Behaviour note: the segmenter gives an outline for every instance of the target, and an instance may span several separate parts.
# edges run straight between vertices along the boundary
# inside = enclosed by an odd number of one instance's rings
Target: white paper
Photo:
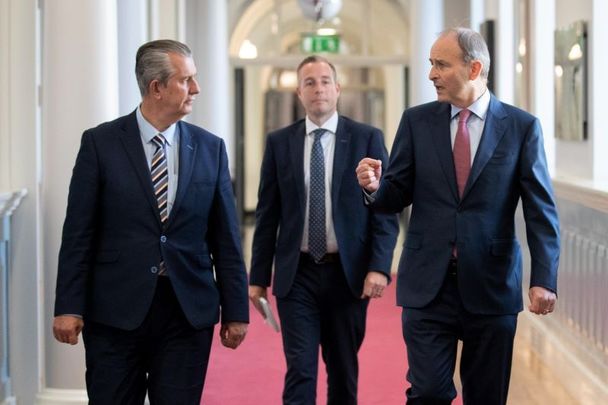
[[[280,328],[278,323],[273,313],[268,301],[263,297],[260,297],[259,301],[263,309],[265,315],[265,319],[266,323],[272,327],[276,332],[280,332]]]

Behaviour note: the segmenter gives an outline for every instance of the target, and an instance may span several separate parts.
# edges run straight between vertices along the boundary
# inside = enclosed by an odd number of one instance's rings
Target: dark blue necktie
[[[326,252],[326,223],[325,200],[325,169],[323,149],[321,143],[321,137],[326,131],[323,129],[317,129],[313,131],[315,137],[311,152],[310,163],[309,207],[309,232],[308,239],[309,253],[318,263]]]

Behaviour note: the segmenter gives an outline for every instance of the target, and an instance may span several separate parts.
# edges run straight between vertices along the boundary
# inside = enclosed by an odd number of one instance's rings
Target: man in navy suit
[[[160,40],[141,45],[136,57],[136,74],[143,101],[133,113],[84,132],[72,177],[59,259],[53,332],[59,342],[75,344],[82,329],[86,353],[86,381],[90,404],[143,404],[147,391],[151,404],[199,404],[215,325],[221,317],[220,337],[224,346],[235,349],[245,337],[248,319],[247,280],[241,249],[235,206],[225,147],[222,140],[203,129],[179,120],[191,112],[193,100],[200,89],[195,77],[196,71],[189,47],[176,41]]]
[[[364,337],[367,306],[370,298],[380,298],[390,278],[392,256],[398,230],[396,215],[375,213],[366,208],[360,196],[360,189],[353,173],[360,159],[368,155],[383,161],[387,156],[381,131],[338,115],[336,107],[340,91],[334,66],[327,59],[317,56],[309,56],[297,68],[298,82],[297,92],[306,112],[306,118],[268,135],[261,172],[252,255],[249,296],[256,308],[261,311],[259,299],[266,296],[271,280],[274,259],[273,294],[277,297],[287,369],[283,394],[283,404],[316,404],[316,394],[319,344],[328,374],[328,405],[357,404],[358,352]]]
[[[407,379],[412,385],[406,392],[408,404],[450,404],[456,395],[453,379],[458,339],[463,342],[460,370],[465,405],[505,404],[507,398],[517,314],[522,310],[522,265],[521,250],[515,234],[515,211],[521,199],[531,257],[530,300],[529,310],[536,314],[547,314],[553,311],[556,300],[559,236],[558,217],[545,157],[539,120],[529,114],[497,100],[486,87],[490,61],[487,47],[482,37],[471,29],[457,28],[443,31],[430,51],[431,68],[429,77],[436,87],[438,101],[408,109],[403,114],[387,170],[381,181],[381,162],[374,159],[362,159],[357,169],[358,182],[367,192],[366,198],[373,209],[385,212],[398,212],[412,204],[411,217],[398,273],[398,304],[403,307],[402,318],[403,334],[407,348],[409,368]]]

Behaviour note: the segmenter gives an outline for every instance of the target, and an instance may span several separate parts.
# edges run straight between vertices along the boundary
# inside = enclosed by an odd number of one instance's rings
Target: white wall
[[[557,176],[577,177],[588,180],[593,180],[593,142],[594,134],[589,133],[589,139],[583,142],[577,141],[568,141],[556,139],[556,172]],[[556,28],[565,27],[574,22],[580,20],[592,21],[593,17],[592,10],[592,0],[579,0],[575,2],[568,0],[556,0]],[[589,73],[594,68],[589,65]]]
[[[41,356],[39,341],[44,338],[39,311],[42,281],[39,263],[40,256],[38,227],[39,213],[38,201],[39,155],[39,110],[37,106],[38,94],[38,70],[39,62],[36,12],[37,0],[0,0],[0,72],[0,83],[2,91],[0,106],[0,149],[0,172],[0,191],[10,191],[26,188],[29,193],[11,218],[11,231],[9,287],[10,291],[9,318],[10,371],[12,380],[12,388],[19,404],[32,404],[36,393],[40,387],[39,379]]]

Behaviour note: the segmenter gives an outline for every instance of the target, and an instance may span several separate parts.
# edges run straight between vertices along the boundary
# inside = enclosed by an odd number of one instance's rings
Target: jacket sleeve
[[[268,137],[261,169],[260,182],[258,192],[258,203],[256,209],[256,223],[252,248],[252,260],[249,284],[266,287],[271,285],[272,267],[274,256],[281,210],[281,201],[277,175],[277,171],[274,153],[271,141],[272,137]]]
[[[249,322],[249,314],[247,284],[247,277],[242,252],[239,226],[236,211],[235,200],[228,165],[228,160],[224,142],[221,141],[218,159],[219,163],[218,168],[219,172],[216,192],[209,218],[210,223],[208,240],[213,257],[217,283],[220,294],[220,300],[222,319],[222,323],[231,322]]]
[[[59,254],[54,316],[69,314],[85,316],[87,281],[90,270],[94,252],[94,244],[97,231],[99,188],[100,190],[99,165],[93,137],[91,131],[85,131],[82,137],[80,149],[77,156],[70,183],[66,215],[63,229],[61,246]]]
[[[557,273],[560,249],[560,234],[557,210],[550,177],[547,167],[542,133],[539,121],[535,119],[526,134],[520,160],[520,177],[522,205],[526,228],[526,234],[531,257],[531,270],[530,287],[539,286],[557,292]]]
[[[398,219],[396,214],[382,212],[375,210],[371,210],[371,240],[372,246],[369,267],[369,271],[379,271],[384,273],[390,279],[390,274],[394,249],[399,231]],[[377,130],[373,134],[370,139],[369,152],[369,156],[382,161],[385,168],[388,158],[381,131]]]
[[[371,204],[374,209],[397,214],[412,203],[415,173],[415,163],[412,136],[412,132],[408,115],[408,109],[403,113],[392,149],[388,166],[382,177],[379,188],[374,196],[374,200]]]

